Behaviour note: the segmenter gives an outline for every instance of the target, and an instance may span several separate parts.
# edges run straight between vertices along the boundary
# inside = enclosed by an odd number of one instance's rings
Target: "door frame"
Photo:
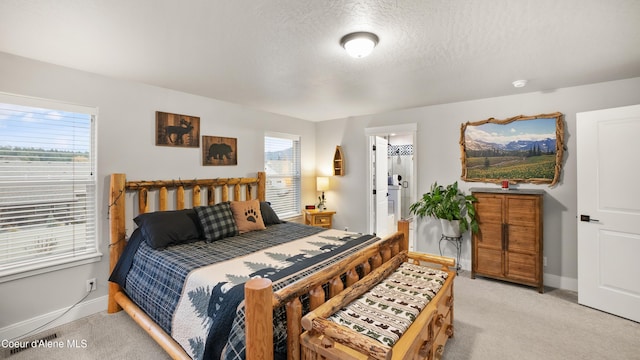
[[[630,264],[635,262],[634,256],[639,234],[635,225],[638,210],[635,204],[613,204],[601,189],[619,189],[615,180],[619,177],[627,179],[637,178],[637,172],[618,173],[619,169],[628,167],[624,164],[615,163],[613,173],[606,173],[599,165],[612,162],[611,157],[599,156],[608,143],[604,139],[608,127],[632,122],[635,126],[640,115],[640,104],[620,107],[581,112],[576,114],[576,130],[577,220],[578,303],[587,306],[638,322],[640,317],[637,279],[633,277],[637,268]],[[635,246],[625,247],[619,239],[630,240]],[[631,138],[636,134],[624,128],[623,132]],[[623,197],[633,199],[636,193],[629,194],[625,192]],[[620,139],[619,143],[624,144],[633,139]],[[608,154],[619,162],[622,157]],[[607,248],[615,248],[615,252],[609,254]]]
[[[375,181],[371,181],[372,189],[376,190],[376,196],[371,191],[370,195],[372,199],[372,211],[370,215],[372,226],[370,233],[383,237],[393,232],[393,228],[389,226],[388,208],[389,204],[388,179],[389,172],[387,151],[370,151],[373,160],[375,157],[375,167],[372,160],[372,175],[371,179],[375,179]],[[377,149],[388,149],[389,142],[386,136],[372,136],[370,139]]]
[[[373,127],[365,128],[365,135],[367,138],[367,176],[366,187],[367,194],[366,199],[367,227],[369,233],[373,233],[375,229],[374,211],[375,204],[373,201],[373,184],[371,180],[374,175],[372,150],[372,145],[375,144],[374,136],[388,136],[392,134],[397,135],[411,135],[414,152],[412,163],[413,171],[409,179],[414,185],[409,194],[411,203],[416,202],[417,185],[416,187],[418,157],[417,144],[417,123],[410,123],[406,124],[401,124],[378,127]]]

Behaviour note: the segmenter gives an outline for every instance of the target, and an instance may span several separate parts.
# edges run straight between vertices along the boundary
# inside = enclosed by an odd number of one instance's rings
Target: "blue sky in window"
[[[87,152],[90,146],[91,115],[10,104],[0,103],[0,146],[39,148],[50,150],[73,151]]]

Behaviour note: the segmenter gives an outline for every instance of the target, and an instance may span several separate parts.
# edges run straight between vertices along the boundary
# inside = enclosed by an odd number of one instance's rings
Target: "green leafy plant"
[[[449,221],[459,220],[460,230],[463,233],[470,229],[474,233],[478,233],[478,226],[475,209],[472,203],[478,200],[472,195],[466,195],[459,189],[457,181],[444,187],[436,182],[432,185],[429,192],[424,194],[420,200],[410,205],[410,212],[420,217],[428,216]]]

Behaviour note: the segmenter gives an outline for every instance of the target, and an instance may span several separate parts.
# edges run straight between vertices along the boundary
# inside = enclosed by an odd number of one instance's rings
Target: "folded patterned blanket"
[[[374,339],[389,347],[393,346],[413,322],[418,315],[429,303],[442,287],[448,276],[446,272],[419,265],[404,262],[393,273],[367,292],[328,318],[328,320],[335,322]]]

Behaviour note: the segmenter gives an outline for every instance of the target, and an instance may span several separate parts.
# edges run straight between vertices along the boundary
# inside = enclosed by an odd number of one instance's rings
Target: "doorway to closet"
[[[402,124],[382,127],[366,128],[365,133],[368,139],[368,166],[367,197],[367,219],[368,231],[382,237],[394,232],[397,228],[397,221],[401,219],[412,219],[408,206],[416,201],[417,155],[416,149],[417,129],[417,124]],[[410,250],[415,250],[415,225],[413,220],[410,224],[410,233],[409,246]]]

